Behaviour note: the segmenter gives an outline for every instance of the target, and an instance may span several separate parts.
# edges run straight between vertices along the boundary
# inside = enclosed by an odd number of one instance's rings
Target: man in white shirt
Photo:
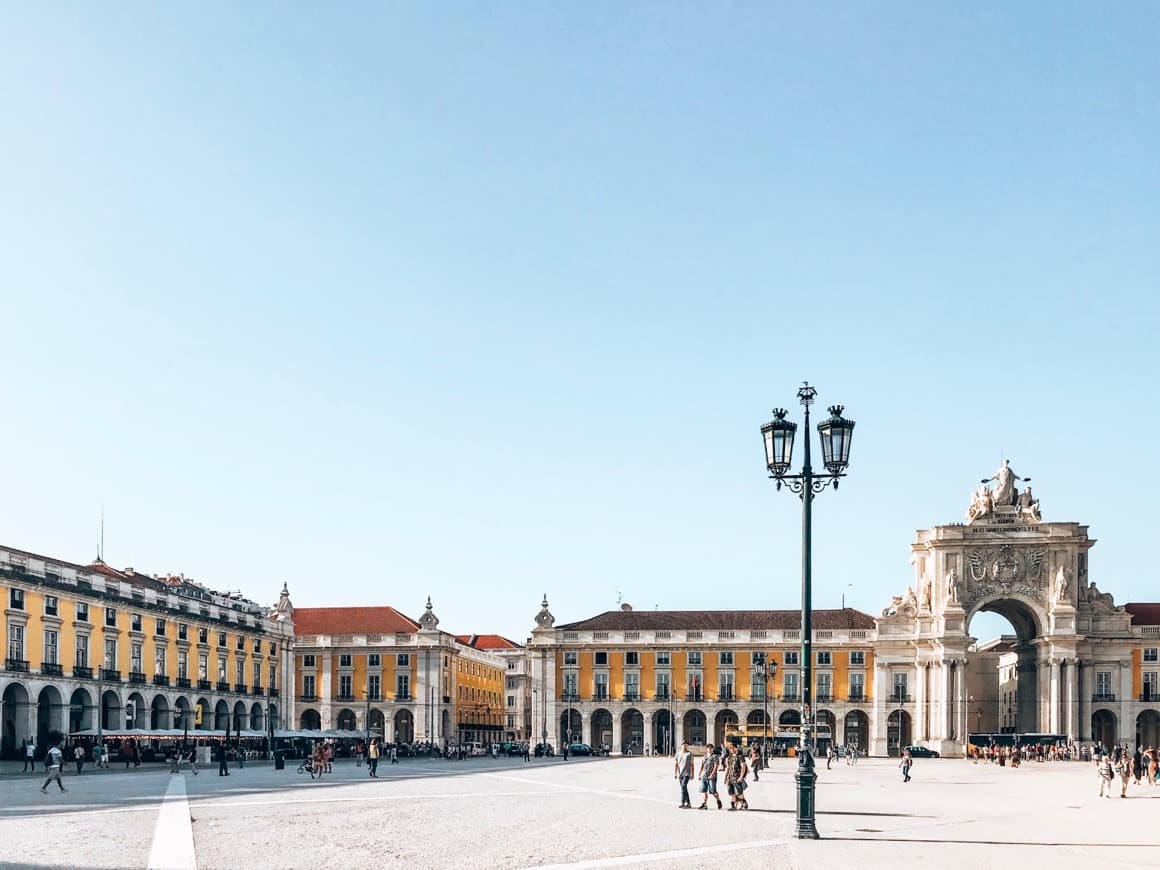
[[[691,778],[693,770],[692,754],[689,752],[687,743],[682,743],[680,751],[676,753],[674,766],[675,776],[679,780],[681,792],[681,799],[680,808],[691,808],[691,802],[688,790],[688,784]]]
[[[48,751],[46,758],[48,769],[48,775],[43,786],[41,788],[42,793],[47,793],[47,786],[55,779],[59,787],[61,792],[67,791],[63,785],[61,778],[61,769],[63,761],[63,755],[59,746],[53,744]]]

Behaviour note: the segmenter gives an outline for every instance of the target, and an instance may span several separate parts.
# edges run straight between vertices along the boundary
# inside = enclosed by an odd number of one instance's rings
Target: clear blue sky
[[[0,542],[81,562],[93,557],[102,503],[109,563],[184,574],[270,602],[286,580],[298,605],[389,603],[416,617],[430,594],[445,629],[526,636],[544,592],[562,622],[628,602],[639,608],[796,607],[799,600],[800,504],[766,480],[757,428],[808,379],[857,422],[849,481],[816,502],[816,607],[848,603],[876,613],[912,580],[907,550],[915,529],[962,519],[972,485],[1007,457],[1042,497],[1044,518],[1091,524],[1093,579],[1121,600],[1157,600],[1150,498],[1160,487],[1155,457],[1160,173],[1160,14],[1153,3],[613,4],[6,4],[0,5],[0,368],[2,379]]]

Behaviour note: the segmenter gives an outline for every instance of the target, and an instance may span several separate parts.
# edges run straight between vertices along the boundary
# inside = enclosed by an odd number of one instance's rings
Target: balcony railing
[[[640,702],[641,697],[639,692],[625,692],[622,700],[629,702]]]
[[[275,698],[279,698],[279,692],[276,688],[270,687],[267,693],[268,697]]]
[[[368,692],[365,699],[372,701],[377,701],[382,700],[379,692]]]
[[[298,701],[303,702],[314,702],[318,700],[318,697],[314,694],[303,694],[298,696]]]
[[[815,694],[815,703],[831,703],[834,699],[832,693],[828,692],[825,693],[819,692]]]
[[[253,695],[257,696],[261,696],[265,694],[263,687],[259,686],[253,686],[251,691]]]
[[[204,679],[198,678],[198,690],[210,690],[212,687],[212,682],[208,679]]]
[[[863,702],[867,699],[865,693],[862,691],[858,691],[850,690],[847,700],[851,702]]]
[[[41,671],[42,675],[63,676],[63,667],[58,663],[43,663],[41,666]]]
[[[142,684],[146,683],[146,676],[143,672],[137,671],[131,671],[128,676],[128,682],[135,684]]]
[[[1116,695],[1113,693],[1096,693],[1092,695],[1092,701],[1099,703],[1112,703],[1116,702]]]
[[[119,670],[101,667],[101,678],[106,681],[115,682],[121,682],[122,678],[121,673]]]
[[[908,695],[904,695],[900,693],[892,693],[889,697],[889,703],[896,705],[914,702],[913,701],[913,696]]]
[[[191,680],[187,677],[178,677],[176,680],[176,686],[179,688],[184,688],[186,689],[191,688]]]
[[[246,694],[248,690],[247,684],[243,683],[234,683],[234,691],[237,693]]]
[[[409,693],[396,693],[394,700],[397,702],[408,702],[414,699]]]
[[[72,673],[75,678],[91,679],[93,676],[93,669],[90,667],[77,665],[73,667]]]
[[[704,701],[704,696],[702,692],[698,691],[692,691],[688,693],[687,698],[688,701],[693,702],[700,703]]]
[[[669,702],[671,695],[667,692],[657,692],[654,697],[654,700],[660,702]]]
[[[799,693],[784,693],[778,697],[778,701],[789,702],[798,702],[802,699]]]
[[[1160,693],[1156,692],[1146,692],[1138,697],[1139,702],[1152,703],[1160,702]]]
[[[166,687],[170,685],[170,680],[168,676],[161,674],[157,674],[153,676],[152,683],[156,686],[164,686]]]
[[[28,660],[13,658],[7,658],[5,665],[6,670],[14,672],[29,672],[29,664]]]
[[[355,700],[354,694],[349,693],[340,693],[337,697],[337,701],[350,702]]]

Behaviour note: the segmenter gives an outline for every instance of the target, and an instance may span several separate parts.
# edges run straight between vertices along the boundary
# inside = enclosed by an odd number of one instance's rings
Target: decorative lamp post
[[[753,663],[752,668],[754,675],[763,680],[763,727],[762,756],[763,760],[768,760],[768,740],[770,727],[768,707],[769,686],[775,679],[777,668],[777,662],[765,660],[767,661]]]
[[[810,410],[818,391],[805,382],[797,394],[804,409],[804,454],[800,474],[787,474],[792,460],[792,450],[797,424],[786,420],[787,410],[778,408],[773,411],[774,419],[761,427],[769,476],[776,480],[778,491],[784,485],[802,498],[802,574],[801,657],[803,676],[801,731],[796,780],[797,788],[797,838],[818,839],[815,822],[815,792],[816,776],[811,749],[813,716],[812,703],[812,563],[812,503],[814,496],[832,483],[836,490],[847,466],[854,422],[842,417],[843,407],[838,404],[829,408],[830,417],[817,425],[826,473],[815,473],[811,464],[809,428]]]

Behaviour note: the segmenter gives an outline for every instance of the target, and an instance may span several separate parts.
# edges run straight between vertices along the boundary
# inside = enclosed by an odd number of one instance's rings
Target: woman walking
[[[372,739],[367,751],[367,756],[369,772],[370,777],[377,777],[377,768],[380,755],[380,751],[378,737]]]
[[[903,751],[899,766],[901,768],[903,775],[903,782],[905,783],[911,781],[910,773],[911,767],[913,762],[910,753],[908,749],[903,749]]]

